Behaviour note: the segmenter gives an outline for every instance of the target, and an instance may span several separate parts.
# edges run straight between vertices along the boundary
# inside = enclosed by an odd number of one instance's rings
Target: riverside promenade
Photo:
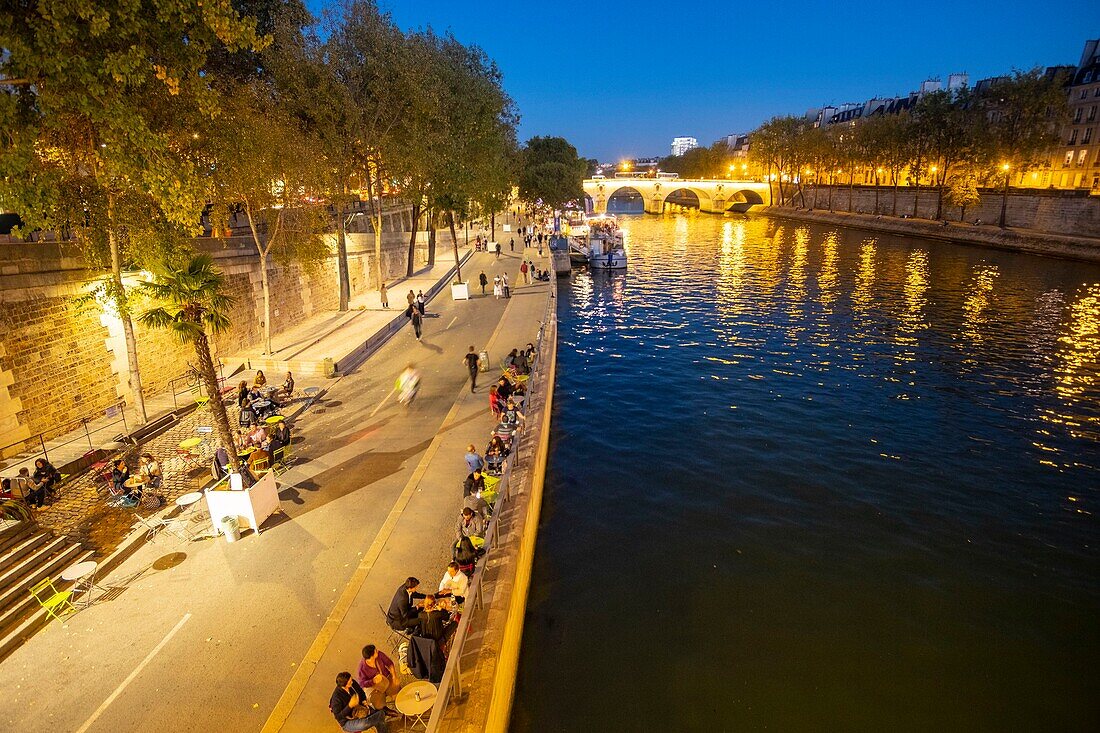
[[[498,261],[491,253],[476,253],[462,270],[466,280],[507,271],[514,288],[512,300],[482,297],[477,287],[471,301],[453,303],[446,292],[429,305],[423,340],[417,343],[407,326],[353,372],[329,383],[325,397],[304,411],[293,426],[301,460],[278,481],[284,514],[271,518],[260,535],[246,534],[240,542],[159,540],[143,547],[107,577],[96,580],[107,592],[90,608],[45,629],[0,664],[8,693],[0,704],[0,724],[20,731],[237,730],[327,730],[336,726],[325,707],[336,670],[354,669],[361,645],[386,642],[381,611],[405,576],[417,574],[428,588],[436,585],[449,558],[465,470],[462,455],[466,443],[485,444],[493,423],[487,409],[488,378],[472,395],[461,359],[470,345],[487,350],[494,368],[509,350],[535,338],[553,283],[520,284],[520,254],[505,252]],[[415,362],[424,380],[420,396],[409,409],[399,407],[391,394],[394,377],[409,362]]]

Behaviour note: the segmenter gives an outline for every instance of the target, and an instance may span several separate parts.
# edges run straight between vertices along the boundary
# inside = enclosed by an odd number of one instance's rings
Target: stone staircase
[[[48,577],[53,578],[57,589],[62,590],[69,584],[59,581],[60,573],[68,566],[91,558],[94,553],[63,537],[56,537],[31,522],[3,522],[0,526],[0,659],[4,658],[45,625],[50,620],[45,611],[28,591],[34,584]]]

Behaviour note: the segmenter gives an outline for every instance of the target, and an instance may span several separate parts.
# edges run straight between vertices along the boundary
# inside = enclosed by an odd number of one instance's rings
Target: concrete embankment
[[[781,207],[760,208],[756,213],[779,219],[848,227],[880,233],[952,242],[1041,255],[1094,262],[1100,262],[1100,231],[1097,238],[1051,234],[1031,230],[1003,229],[990,225],[977,226],[952,222],[943,222],[919,219],[907,219],[878,215],[796,209]]]

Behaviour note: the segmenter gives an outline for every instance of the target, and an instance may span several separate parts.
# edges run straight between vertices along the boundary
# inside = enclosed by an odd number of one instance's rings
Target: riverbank
[[[966,244],[1054,257],[1100,263],[1100,238],[1047,234],[1031,230],[1023,230],[986,225],[978,226],[956,222],[943,222],[924,219],[907,219],[878,215],[773,207],[759,208],[755,213],[778,219],[835,225],[894,235],[918,237],[961,244]]]

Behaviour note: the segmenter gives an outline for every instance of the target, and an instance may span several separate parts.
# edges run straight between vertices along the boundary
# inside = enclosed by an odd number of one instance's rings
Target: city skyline
[[[694,136],[705,146],[727,134],[748,132],[774,115],[802,114],[809,108],[862,100],[875,96],[905,95],[926,80],[962,71],[972,82],[1018,69],[1076,63],[1083,40],[1097,36],[1097,29],[1067,29],[1065,18],[1089,17],[1090,2],[1063,2],[1058,13],[1037,14],[1022,2],[1001,3],[992,19],[987,3],[935,3],[919,16],[900,6],[871,7],[865,13],[840,16],[820,3],[800,2],[785,6],[781,15],[767,7],[739,6],[735,22],[667,22],[666,6],[651,2],[610,4],[598,18],[591,18],[589,7],[572,1],[551,6],[494,2],[459,7],[434,0],[413,4],[382,0],[401,27],[451,30],[462,42],[479,44],[499,65],[521,117],[519,132],[521,142],[535,135],[562,135],[575,145],[583,157],[611,160],[657,155],[667,150],[673,136]],[[310,0],[309,7],[317,14],[326,3]],[[780,22],[785,29],[770,32]]]

